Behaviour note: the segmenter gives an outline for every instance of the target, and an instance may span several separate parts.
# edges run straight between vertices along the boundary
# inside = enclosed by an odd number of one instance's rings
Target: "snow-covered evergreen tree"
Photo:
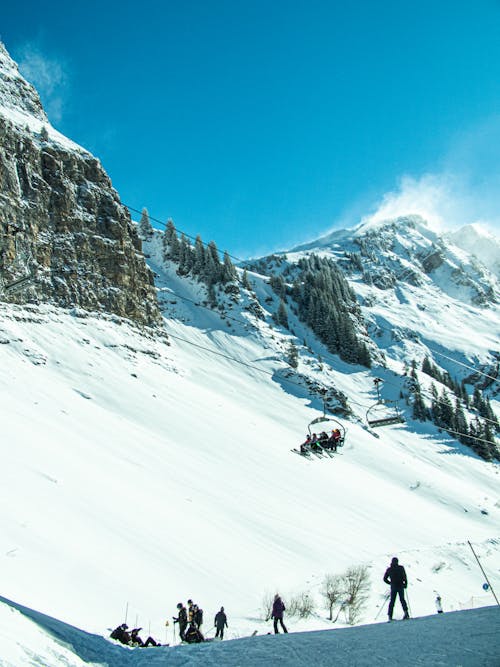
[[[141,216],[139,223],[139,231],[140,237],[144,240],[148,240],[152,237],[153,233],[153,229],[150,221],[149,214],[147,208],[143,208]]]

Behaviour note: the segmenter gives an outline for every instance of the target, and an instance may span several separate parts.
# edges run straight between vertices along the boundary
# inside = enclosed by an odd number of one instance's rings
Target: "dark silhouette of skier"
[[[145,642],[142,640],[138,633],[143,629],[141,628],[135,628],[130,633],[131,637],[131,641],[132,645],[135,645],[140,647],[159,646],[159,645],[150,635]]]
[[[281,598],[277,592],[274,598],[272,610],[272,617],[274,620],[274,633],[277,634],[279,633],[278,626],[278,620],[280,623],[284,633],[287,633],[288,631],[283,621],[283,614],[285,610],[285,606]]]
[[[126,645],[130,645],[131,641],[131,635],[127,632],[128,626],[125,622],[112,631],[110,636],[114,639],[119,641],[121,643]]]
[[[200,630],[197,627],[195,622],[192,620],[185,634],[183,641],[190,643],[199,643],[204,641],[204,637]]]
[[[185,634],[188,623],[187,616],[187,611],[185,607],[184,607],[182,603],[177,603],[178,617],[173,617],[174,623],[179,623],[179,634],[182,641],[185,639]]]
[[[391,564],[387,569],[383,578],[384,582],[390,585],[391,589],[390,594],[390,600],[388,610],[389,621],[392,621],[393,611],[396,598],[398,595],[404,612],[404,619],[409,619],[408,606],[404,596],[404,591],[407,587],[407,577],[404,567],[400,565],[397,557],[392,557]]]
[[[214,623],[214,627],[216,627],[216,638],[220,637],[221,641],[223,639],[224,631],[224,627],[228,627],[227,621],[227,617],[224,611],[224,607],[221,607],[220,611],[215,615]]]
[[[203,611],[202,609],[197,606],[199,605],[194,604],[193,607],[193,616],[192,620],[195,622],[196,626],[200,629],[203,622]]]

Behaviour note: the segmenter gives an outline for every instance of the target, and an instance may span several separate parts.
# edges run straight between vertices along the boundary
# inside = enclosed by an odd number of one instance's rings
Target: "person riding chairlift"
[[[300,445],[300,449],[301,453],[306,453],[310,450],[311,446],[311,437],[308,433],[306,436],[306,440]]]

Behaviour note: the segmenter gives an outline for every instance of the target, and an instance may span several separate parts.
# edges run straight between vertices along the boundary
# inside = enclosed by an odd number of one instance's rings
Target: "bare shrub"
[[[341,605],[344,597],[344,585],[343,578],[338,575],[326,574],[319,593],[325,598],[325,605],[329,612],[329,620],[333,620],[333,609],[337,604]]]
[[[306,592],[304,591],[291,595],[287,603],[287,615],[291,617],[301,618],[308,618],[315,612],[315,606],[314,599]]]
[[[268,591],[263,595],[261,602],[261,609],[260,607],[261,616],[265,621],[269,621],[272,616],[272,611],[274,599],[274,595]]]
[[[348,616],[348,624],[354,625],[361,615],[366,602],[368,598],[368,592],[370,588],[370,579],[367,566],[359,566],[349,568],[342,576],[344,587],[344,605],[347,610]]]

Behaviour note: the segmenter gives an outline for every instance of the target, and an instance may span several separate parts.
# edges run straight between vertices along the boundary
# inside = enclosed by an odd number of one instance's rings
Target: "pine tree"
[[[248,277],[247,269],[246,268],[243,270],[242,281],[242,285],[245,289],[250,291],[252,289]]]
[[[453,406],[449,397],[447,393],[443,388],[440,399],[440,423],[439,425],[446,429],[452,429],[453,426],[454,414]]]
[[[283,299],[281,299],[275,318],[275,321],[281,326],[288,328],[289,324],[288,323],[288,318],[287,311],[285,303]]]
[[[295,344],[291,341],[290,341],[287,353],[287,361],[290,366],[295,369],[298,367],[298,350]]]
[[[223,256],[222,279],[223,284],[237,280],[237,273],[235,268],[233,264],[227,251],[225,251]],[[249,279],[246,277],[247,283]]]
[[[456,397],[455,404],[452,426],[453,430],[457,432],[459,440],[462,442],[467,439],[468,433],[468,423],[463,409],[460,400]]]
[[[426,421],[429,416],[429,412],[422,397],[420,385],[416,379],[415,389],[413,393],[413,406],[412,415],[414,419],[421,421]]]
[[[163,256],[164,260],[170,259],[175,262],[179,262],[180,250],[180,244],[176,230],[173,222],[170,218],[167,222],[166,228],[163,237]]]
[[[148,212],[146,208],[143,207],[141,217],[139,224],[139,231],[140,235],[143,240],[148,240],[152,237],[153,233],[153,229],[150,221]]]
[[[200,235],[197,235],[195,240],[194,253],[194,260],[192,270],[194,275],[201,276],[203,273],[205,266],[205,249],[202,241]]]

